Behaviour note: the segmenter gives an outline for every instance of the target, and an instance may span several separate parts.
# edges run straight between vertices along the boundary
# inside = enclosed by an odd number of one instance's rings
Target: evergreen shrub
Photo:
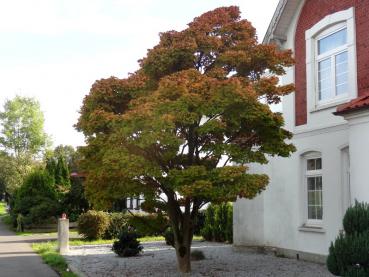
[[[201,234],[205,240],[212,241],[223,242],[227,241],[231,243],[233,240],[233,208],[232,204],[227,203],[216,205],[210,204],[205,212],[205,217],[204,226],[201,230]]]
[[[141,246],[139,241],[137,240],[138,236],[136,233],[127,231],[123,231],[120,235],[119,240],[115,241],[113,244],[112,250],[119,256],[122,257],[130,257],[138,255],[142,250],[144,246]]]
[[[329,250],[329,254],[327,258],[327,266],[329,271],[336,276],[352,277],[369,276],[369,206],[368,204],[356,202],[354,206],[350,207],[345,214],[343,221],[344,231],[339,234],[335,241],[331,243]]]
[[[57,193],[53,184],[53,181],[50,175],[44,170],[40,169],[37,169],[30,173],[27,177],[22,185],[16,193],[11,214],[13,218],[13,222],[16,222],[18,215],[21,214],[23,218],[23,223],[27,226],[45,223],[56,222],[57,217],[60,212],[60,205],[58,201]]]

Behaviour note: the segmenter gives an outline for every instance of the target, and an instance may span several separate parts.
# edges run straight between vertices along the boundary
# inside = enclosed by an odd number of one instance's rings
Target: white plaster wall
[[[283,97],[282,102],[286,128],[295,134],[292,142],[298,150],[288,158],[271,158],[269,164],[263,167],[257,166],[251,166],[252,171],[258,172],[262,170],[269,175],[271,181],[266,191],[253,200],[238,199],[234,206],[234,241],[236,245],[265,245],[324,255],[328,253],[329,244],[337,235],[342,226],[343,211],[342,206],[345,191],[342,187],[342,149],[349,145],[348,123],[341,117],[333,116],[336,107],[313,111],[308,107],[308,123],[303,126],[295,127],[295,119],[294,94]],[[305,197],[304,193],[301,154],[312,150],[321,152],[323,164],[323,224],[322,232],[311,232],[303,231],[299,228],[305,223],[306,206],[304,201]],[[297,12],[290,26],[284,48],[294,49],[294,42],[295,30],[299,12]],[[365,178],[369,181],[369,124],[366,138],[366,164],[368,168]],[[294,68],[289,68],[281,83],[286,84],[294,82]],[[300,12],[305,1],[301,1]],[[358,190],[354,193],[363,193],[363,190]],[[360,152],[360,148],[353,151]],[[369,197],[368,190],[365,194]],[[352,147],[350,142],[350,153]]]
[[[369,202],[369,111],[356,113],[351,115],[347,118],[349,122],[349,138],[350,160],[351,190],[352,204],[355,200]]]
[[[271,158],[265,171],[270,177],[270,183],[262,195],[253,200],[240,199],[236,202],[234,208],[234,240],[236,245],[264,245],[318,254],[327,254],[330,243],[337,236],[342,225],[343,212],[341,208],[342,204],[341,173],[341,148],[347,145],[348,137],[347,125],[340,126],[313,133],[307,133],[296,136],[292,141],[298,150],[289,158]],[[301,155],[309,151],[318,151],[322,153],[323,169],[323,223],[321,232],[309,232],[300,230],[305,222],[306,206],[305,202],[306,196],[304,192],[303,167]]]

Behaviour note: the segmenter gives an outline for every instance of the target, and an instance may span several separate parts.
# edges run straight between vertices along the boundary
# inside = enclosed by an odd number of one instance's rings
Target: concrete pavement
[[[48,265],[44,264],[40,256],[33,251],[30,244],[35,238],[24,236],[18,236],[13,232],[9,231],[7,226],[0,220],[0,277],[58,277],[57,273],[51,269]]]

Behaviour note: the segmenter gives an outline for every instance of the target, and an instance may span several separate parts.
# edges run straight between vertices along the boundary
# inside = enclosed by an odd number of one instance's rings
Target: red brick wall
[[[296,60],[295,73],[295,84],[296,88],[295,97],[295,118],[296,126],[307,124],[306,80],[306,56],[305,31],[310,28],[326,16],[333,13],[353,7],[355,8],[357,65],[358,91],[359,96],[363,94],[369,87],[369,0],[306,0],[298,21],[297,26],[295,40],[295,56]]]

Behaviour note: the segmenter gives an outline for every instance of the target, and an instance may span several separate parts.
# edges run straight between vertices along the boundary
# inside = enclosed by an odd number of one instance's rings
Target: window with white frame
[[[347,32],[347,26],[341,24],[328,29],[321,34],[319,36],[316,41],[316,54],[317,82],[318,100],[321,102],[329,101],[348,96],[348,55]]]
[[[306,46],[306,70],[307,92],[307,108],[312,112],[317,110],[331,107],[348,101],[357,97],[356,57],[354,7],[328,15],[322,19],[305,32]]]
[[[322,161],[321,157],[315,156],[306,157],[305,168],[305,179],[307,206],[306,204],[307,214],[307,225],[320,225],[323,218],[323,191],[322,168]]]

